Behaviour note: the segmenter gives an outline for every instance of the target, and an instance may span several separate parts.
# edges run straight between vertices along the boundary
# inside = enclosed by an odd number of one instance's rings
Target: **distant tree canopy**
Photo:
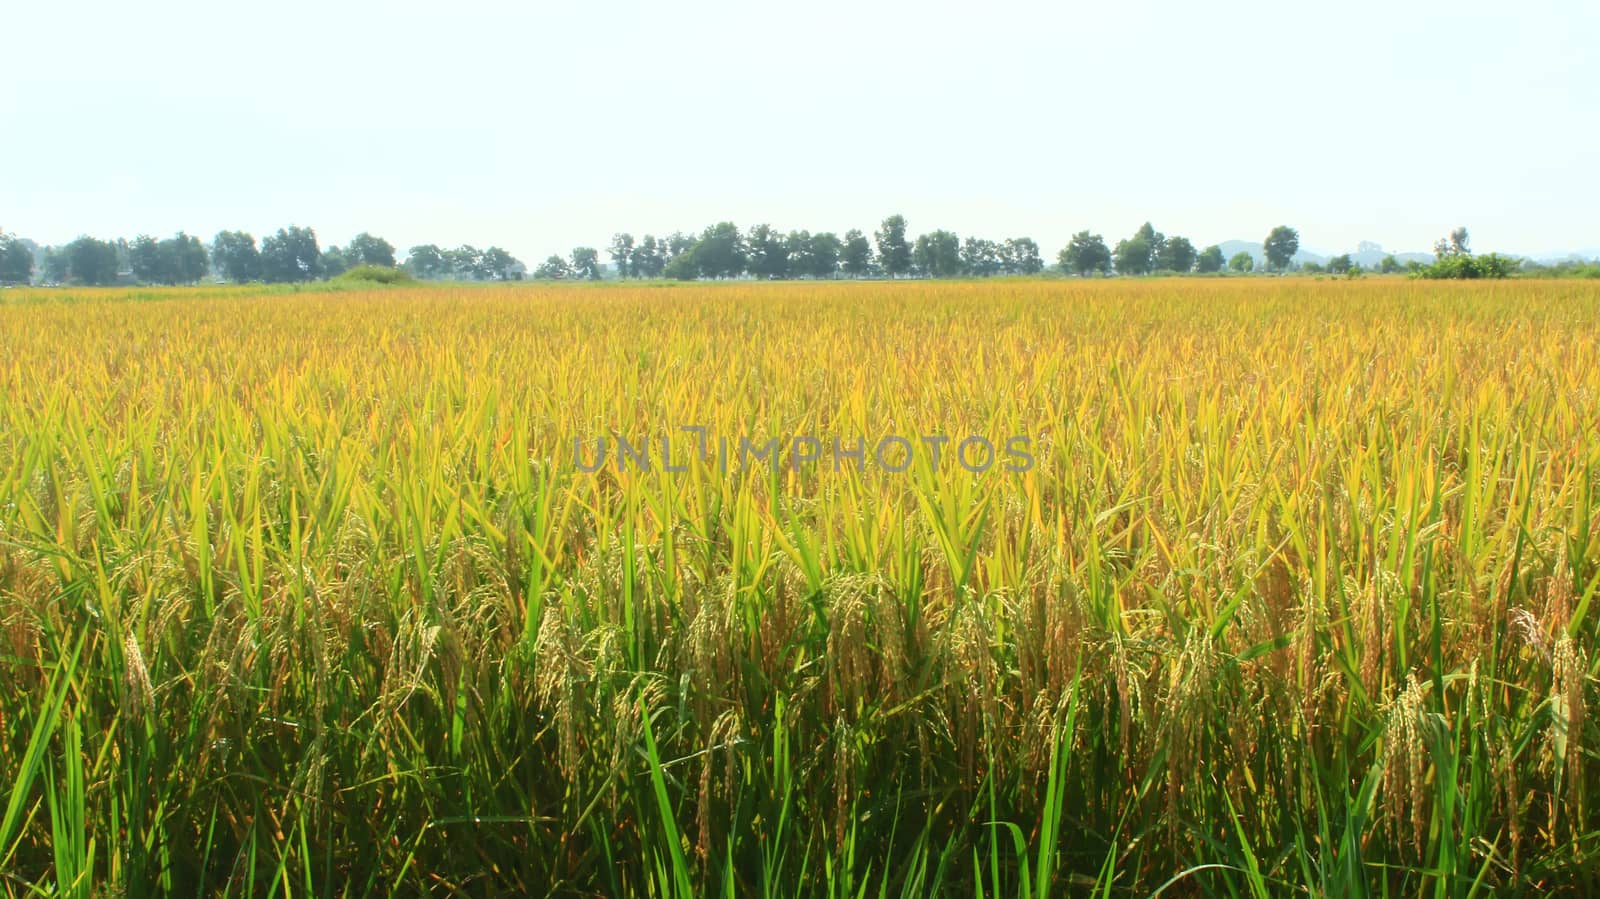
[[[841,236],[833,232],[787,231],[763,222],[743,231],[729,221],[710,226],[693,238],[678,234],[659,239],[649,234],[638,240],[627,231],[614,234],[606,250],[618,279],[666,277],[680,279],[749,277],[767,279],[862,277],[916,275],[926,277],[1033,275],[1045,269],[1037,242],[1025,236],[996,241],[971,236],[963,240],[947,230],[936,230],[911,240],[904,216],[887,217],[876,234],[876,244],[857,228]],[[535,277],[589,277],[586,253],[562,260],[564,266],[540,265]]]
[[[863,277],[869,274],[873,267],[872,246],[868,239],[860,230],[852,229],[846,232],[841,253],[841,268],[845,274],[854,277]]]
[[[34,268],[34,254],[32,248],[17,236],[0,231],[0,284],[13,285],[30,283]]]
[[[1098,273],[1105,274],[1109,272],[1112,264],[1112,255],[1101,236],[1085,230],[1079,232],[1072,237],[1069,245],[1060,252],[1058,259],[1060,266],[1064,271],[1082,276]]]
[[[746,262],[748,273],[757,278],[783,278],[789,275],[789,247],[782,234],[776,231],[769,224],[758,224],[750,229],[746,242]]]
[[[884,273],[892,278],[901,276],[909,273],[913,264],[911,247],[907,240],[907,224],[903,215],[895,214],[884,219],[874,237],[879,256],[879,263]]]
[[[431,280],[447,279],[484,281],[489,280],[521,280],[526,267],[506,250],[496,246],[481,250],[471,245],[465,245],[452,249],[442,249],[433,243],[410,247],[402,268],[415,278]]]
[[[1002,270],[1007,274],[1034,275],[1042,271],[1044,267],[1039,246],[1035,241],[1027,237],[1009,238],[1002,248]]]
[[[571,267],[575,276],[590,280],[597,280],[601,278],[598,250],[590,247],[577,247],[572,250],[571,257]]]
[[[116,283],[119,265],[117,247],[112,243],[81,235],[65,247],[63,252],[64,272],[59,280],[91,286],[104,286]]]
[[[683,281],[692,280],[699,277],[700,269],[699,264],[696,258],[695,248],[691,246],[673,257],[668,261],[663,270],[663,275],[668,278]]]
[[[705,229],[699,240],[692,248],[692,256],[700,276],[707,278],[731,278],[745,273],[748,263],[748,249],[739,228],[733,222],[721,222]]]
[[[301,282],[313,280],[322,274],[322,253],[313,230],[305,227],[291,226],[287,228],[281,228],[274,234],[263,239],[260,252],[261,273],[264,280],[271,282]]]
[[[345,250],[337,245],[331,245],[321,250],[319,266],[319,276],[328,279],[336,278],[345,273],[352,265]]]
[[[1281,225],[1271,229],[1263,245],[1263,251],[1269,271],[1286,271],[1299,248],[1299,236],[1296,230],[1287,226]]]
[[[718,222],[696,233],[676,232],[663,236],[617,232],[603,251],[586,245],[547,259],[530,274],[541,279],[665,278],[678,279],[818,279],[916,276],[934,278],[1035,275],[1046,269],[1038,244],[1026,235],[998,240],[937,229],[913,237],[905,216],[888,215],[873,233],[787,230],[763,222],[744,230],[731,221]],[[391,283],[405,278],[492,281],[520,280],[530,273],[522,262],[500,247],[413,245],[398,268],[394,244],[363,231],[344,245],[321,246],[312,228],[290,225],[258,241],[248,232],[220,230],[208,245],[182,232],[164,240],[142,234],[130,241],[103,242],[85,235],[62,247],[41,247],[0,230],[0,284],[27,284],[38,274],[47,283],[110,284],[130,278],[149,284],[191,284],[212,275],[230,282],[301,282],[333,277],[357,267],[396,271],[395,278],[369,271],[364,279]],[[1148,221],[1112,249],[1100,235],[1086,230],[1076,233],[1056,257],[1056,269],[1067,275],[1185,273],[1250,273],[1258,263],[1248,252],[1227,256],[1218,244],[1199,251],[1186,236],[1164,234]],[[1435,243],[1435,264],[1401,263],[1390,253],[1374,266],[1383,273],[1407,271],[1418,277],[1502,277],[1531,268],[1529,262],[1493,255],[1473,256],[1464,226]],[[1260,254],[1270,272],[1294,271],[1300,235],[1290,226],[1277,226],[1268,233]],[[1307,273],[1360,274],[1356,256],[1341,253],[1324,264],[1308,262],[1297,269]],[[1361,259],[1382,251],[1376,244],[1362,243]],[[608,254],[610,266],[601,265],[601,252]]]
[[[653,278],[661,277],[669,258],[668,242],[647,233],[632,251],[630,258],[631,269],[634,277]]]
[[[824,232],[812,235],[804,231],[791,232],[790,239],[791,246],[797,248],[791,265],[795,275],[820,279],[834,277],[839,270],[844,244],[833,232]]]
[[[1463,226],[1452,230],[1447,237],[1437,241],[1434,248],[1436,259],[1433,264],[1419,267],[1412,275],[1428,279],[1460,279],[1505,278],[1515,273],[1520,267],[1518,260],[1492,253],[1475,257],[1470,250],[1468,230]]]
[[[366,265],[388,267],[396,267],[395,248],[389,242],[363,231],[355,237],[344,248],[345,259],[351,266]]]
[[[448,276],[448,267],[442,251],[436,244],[417,245],[409,249],[404,267],[415,277],[427,279],[441,278]]]
[[[180,232],[174,237],[159,241],[148,235],[140,235],[130,244],[128,253],[131,273],[139,281],[149,284],[194,284],[206,277],[210,266],[210,255],[198,238]]]
[[[1191,240],[1180,236],[1169,237],[1156,229],[1147,221],[1130,237],[1120,241],[1107,258],[1092,252],[1093,261],[1109,261],[1118,273],[1124,275],[1143,275],[1159,271],[1187,273],[1195,269],[1197,254]],[[1087,232],[1074,237],[1067,250],[1073,251],[1073,259],[1081,250],[1073,249]],[[1076,271],[1077,265],[1069,265],[1064,254],[1062,269]]]
[[[1119,241],[1113,254],[1113,263],[1118,274],[1127,275],[1142,275],[1151,272],[1152,248],[1148,238],[1137,236]]]
[[[564,258],[558,255],[552,255],[534,271],[534,278],[549,280],[562,280],[571,276],[571,268]]]
[[[614,234],[608,250],[619,278],[640,277],[635,260],[634,238],[631,234],[623,233]]]
[[[314,230],[293,225],[266,237],[258,247],[255,237],[244,231],[220,230],[208,244],[182,231],[163,240],[144,233],[129,241],[109,242],[83,236],[61,248],[44,248],[42,278],[48,283],[113,284],[121,277],[147,284],[177,285],[198,283],[212,276],[230,282],[300,282],[337,275],[352,266],[394,267],[394,252],[391,244],[364,232],[343,247],[320,248]]]
[[[1198,256],[1191,242],[1186,237],[1176,236],[1164,241],[1157,254],[1156,269],[1180,273],[1189,273],[1194,267]]]
[[[919,236],[912,249],[912,269],[925,277],[944,278],[954,277],[962,274],[961,244],[959,239],[953,232],[941,230]]]
[[[261,261],[255,238],[250,234],[240,231],[221,231],[213,239],[211,255],[213,264],[224,279],[238,283],[244,283],[261,278]]]
[[[1166,235],[1155,230],[1152,224],[1147,221],[1138,230],[1129,242],[1130,246],[1144,246],[1146,255],[1141,264],[1130,260],[1141,273],[1148,273],[1156,270],[1159,262],[1165,250]]]

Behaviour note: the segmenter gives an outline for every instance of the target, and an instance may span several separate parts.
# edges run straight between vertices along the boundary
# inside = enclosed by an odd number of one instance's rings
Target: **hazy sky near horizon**
[[[287,224],[312,225],[325,246],[367,229],[404,248],[417,243],[501,245],[530,264],[579,244],[604,247],[614,231],[663,234],[724,220],[792,229],[870,231],[888,213],[906,214],[913,234],[939,228],[994,238],[1033,235],[1050,259],[1073,232],[1087,227],[1115,240],[1147,221],[1199,244],[1260,237],[1279,222],[1298,226],[1306,249],[1339,252],[1371,239],[1392,250],[1425,250],[1453,225],[1468,225],[1475,249],[1538,253],[1600,248],[1600,4],[1590,0],[1286,3],[1273,0],[1070,2],[840,2],[541,3],[284,0],[249,4],[156,0],[142,4],[25,0],[5,10],[2,69],[10,86],[0,133],[0,228],[54,244],[84,233],[104,237],[246,229],[259,236]]]

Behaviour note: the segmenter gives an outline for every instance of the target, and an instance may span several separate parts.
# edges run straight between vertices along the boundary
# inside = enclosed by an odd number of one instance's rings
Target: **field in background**
[[[1256,280],[702,285],[678,288],[420,287],[363,293],[82,295],[69,304],[23,291],[0,314],[0,894],[444,895],[1008,896],[1185,894],[1453,896],[1582,891],[1600,875],[1595,591],[1600,579],[1600,285],[1581,283]],[[1025,473],[920,463],[900,474],[867,466],[583,472],[574,465],[574,438],[651,437],[688,425],[749,438],[1030,435],[1036,465]]]

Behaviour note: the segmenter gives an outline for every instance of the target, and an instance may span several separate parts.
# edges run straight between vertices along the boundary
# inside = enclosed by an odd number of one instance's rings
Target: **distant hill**
[[[1600,260],[1600,248],[1591,248],[1562,253],[1553,253],[1531,254],[1526,257],[1543,264],[1553,264],[1578,261],[1585,262]]]
[[[1353,262],[1360,264],[1364,268],[1374,268],[1391,252],[1374,242],[1363,241],[1354,249],[1349,251]],[[1263,267],[1265,262],[1263,246],[1260,242],[1229,240],[1219,244],[1225,258],[1230,258],[1240,252],[1247,252],[1252,256],[1258,268]],[[1339,253],[1323,254],[1301,248],[1292,259],[1297,264],[1312,262],[1325,265],[1330,257]],[[1430,264],[1434,259],[1433,253],[1405,252],[1394,252],[1394,256],[1402,264],[1412,260]]]
[[[1265,267],[1265,258],[1263,244],[1259,242],[1235,240],[1223,241],[1218,245],[1222,251],[1225,259],[1229,259],[1241,252],[1246,252],[1252,257],[1258,269]],[[1327,257],[1302,249],[1294,255],[1292,261],[1297,264],[1308,262],[1326,263]]]

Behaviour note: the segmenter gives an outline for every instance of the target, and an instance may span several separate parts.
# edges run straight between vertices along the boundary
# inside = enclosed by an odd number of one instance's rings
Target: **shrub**
[[[411,274],[400,268],[368,264],[364,264],[349,269],[338,276],[335,280],[342,282],[369,282],[387,284],[406,283],[414,280]]]
[[[1507,278],[1519,269],[1519,260],[1493,253],[1480,256],[1473,256],[1463,253],[1443,256],[1431,265],[1421,267],[1413,275],[1426,279],[1460,279]]]

